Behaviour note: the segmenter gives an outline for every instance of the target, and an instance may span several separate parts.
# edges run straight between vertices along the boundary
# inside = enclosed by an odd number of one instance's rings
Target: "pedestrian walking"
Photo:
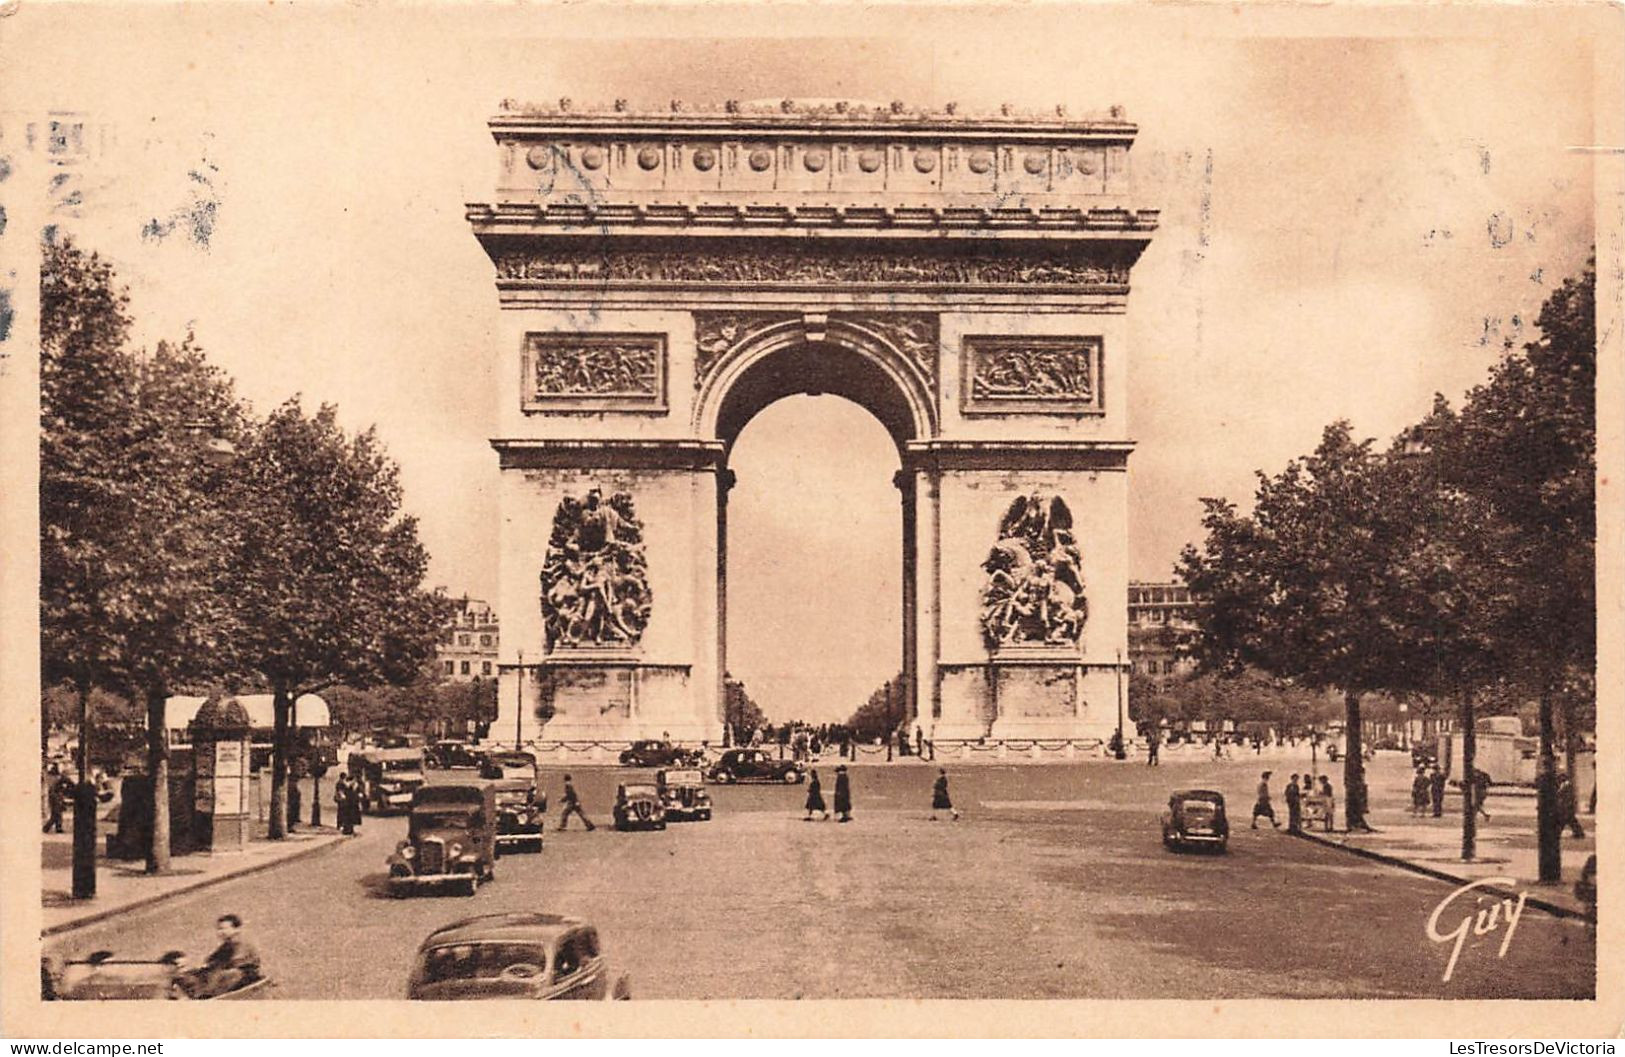
[[[1257,818],[1262,817],[1268,818],[1274,828],[1279,828],[1279,823],[1276,818],[1271,801],[1269,782],[1272,771],[1263,771],[1257,787],[1257,798],[1252,813],[1252,828],[1257,829]]]
[[[42,828],[42,832],[47,833],[54,832],[58,834],[64,833],[63,824],[63,814],[71,787],[66,778],[60,774],[58,766],[53,763],[48,770],[46,796],[49,815]]]
[[[1447,782],[1442,768],[1436,765],[1431,768],[1429,775],[1429,786],[1432,812],[1432,817],[1441,818],[1442,814]]]
[[[1147,735],[1147,766],[1160,766],[1159,752],[1160,740],[1159,733],[1154,729]]]
[[[842,823],[850,822],[852,818],[852,805],[849,775],[845,765],[839,765],[836,769],[836,779],[834,795],[834,810],[839,817],[838,821]]]
[[[572,814],[580,818],[589,833],[597,828],[585,814],[581,806],[578,795],[572,783],[572,776],[567,773],[564,777],[563,810],[560,819],[559,830],[567,830],[567,823]]]
[[[341,773],[335,785],[334,796],[338,824],[342,833],[348,836],[354,836],[357,827],[361,824],[357,786],[348,773]]]
[[[934,782],[932,796],[932,808],[931,821],[937,821],[937,811],[944,810],[950,812],[953,821],[959,821],[960,814],[951,801],[948,786],[948,780],[945,769],[939,767],[939,774]]]
[[[1411,815],[1420,816],[1427,810],[1429,802],[1429,779],[1426,769],[1418,765],[1414,770],[1411,792]]]
[[[1475,810],[1486,822],[1490,820],[1490,816],[1485,807],[1489,793],[1490,779],[1488,773],[1475,767],[1472,774],[1471,783]]]
[[[1557,795],[1559,827],[1569,829],[1574,838],[1584,838],[1585,833],[1578,818],[1577,794],[1570,776],[1565,771],[1558,775]]]
[[[806,814],[803,821],[811,821],[815,812],[820,813],[823,820],[828,820],[830,815],[823,796],[821,782],[817,770],[815,769],[809,772],[808,789],[805,804]]]
[[[1294,773],[1290,777],[1283,792],[1288,811],[1288,830],[1292,833],[1299,833],[1302,829],[1302,810],[1301,795],[1298,785],[1299,776]]]
[[[1320,779],[1320,795],[1324,809],[1324,828],[1327,833],[1332,832],[1336,806],[1336,800],[1333,787],[1329,777],[1323,775]]]

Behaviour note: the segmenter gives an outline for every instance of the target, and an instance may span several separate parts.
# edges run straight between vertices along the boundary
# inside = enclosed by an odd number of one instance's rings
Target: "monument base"
[[[499,711],[489,734],[494,742],[620,742],[664,738],[681,742],[721,744],[722,725],[718,707],[692,680],[689,666],[649,662],[628,651],[558,650],[538,664],[504,670],[499,691]]]
[[[942,665],[942,713],[932,724],[928,736],[941,741],[1070,740],[1109,740],[1118,728],[1116,673],[1110,666],[1088,665],[1077,651],[1044,646],[1021,646],[1002,649],[983,662]]]

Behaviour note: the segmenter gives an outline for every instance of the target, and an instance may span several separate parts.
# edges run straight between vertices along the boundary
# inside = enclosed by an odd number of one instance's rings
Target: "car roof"
[[[470,942],[537,941],[551,940],[574,928],[588,924],[583,919],[554,913],[534,912],[506,912],[475,916],[455,921],[431,932],[421,944],[422,948]]]
[[[1177,790],[1170,794],[1170,798],[1212,800],[1223,801],[1224,795],[1218,791],[1203,789],[1186,789],[1184,790]]]
[[[422,759],[422,751],[418,748],[390,748],[365,750],[358,754],[359,758],[378,761],[404,759]]]

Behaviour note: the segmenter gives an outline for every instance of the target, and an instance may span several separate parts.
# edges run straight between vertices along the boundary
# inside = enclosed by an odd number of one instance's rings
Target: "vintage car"
[[[480,778],[495,780],[511,779],[528,781],[533,785],[537,785],[537,758],[530,752],[511,750],[492,750],[484,753],[479,763]]]
[[[638,740],[620,754],[619,761],[622,766],[641,767],[693,766],[701,760],[701,753],[696,750],[687,750],[673,745],[667,740]]]
[[[705,788],[703,772],[697,768],[676,770],[668,769],[657,772],[656,781],[664,807],[667,820],[677,819],[707,821],[712,818],[713,806],[711,798]]]
[[[658,787],[647,783],[629,783],[618,786],[613,812],[614,828],[624,831],[639,828],[666,829],[666,814],[665,805]]]
[[[545,794],[539,793],[532,779],[510,778],[493,782],[497,814],[496,851],[499,856],[516,852],[541,852],[543,848],[547,801]]]
[[[1162,816],[1162,837],[1164,846],[1172,850],[1188,846],[1213,848],[1223,852],[1227,845],[1229,830],[1223,794],[1210,790],[1193,789],[1176,791],[1170,795],[1167,809]]]
[[[548,913],[514,912],[473,917],[452,923],[433,932],[419,946],[408,983],[407,998],[415,1000],[535,999],[542,1000],[629,1000],[631,987],[626,976],[613,974],[602,953],[596,929],[581,919]]]
[[[187,970],[183,952],[170,951],[155,959],[117,959],[112,952],[101,950],[80,959],[72,959],[58,963],[48,956],[41,961],[42,1000],[187,1000],[191,997],[181,985]],[[222,994],[210,996],[208,1000],[238,1000],[264,996],[271,986],[270,978],[261,974],[246,977],[241,985]]]
[[[712,781],[727,783],[752,780],[772,781],[794,784],[804,781],[805,774],[800,765],[792,760],[778,759],[759,748],[738,748],[725,751],[719,760],[710,767],[709,776]]]
[[[375,814],[407,809],[412,803],[415,791],[425,783],[423,752],[419,749],[374,749],[351,754],[348,763],[348,774],[360,784],[363,811]]]
[[[405,895],[424,887],[450,886],[471,897],[481,883],[494,879],[495,841],[498,811],[493,784],[481,782],[422,785],[413,795],[407,836],[387,859],[389,888],[393,894]]]
[[[480,767],[483,755],[466,739],[447,738],[436,741],[428,745],[424,751],[425,766],[436,769],[471,768]]]

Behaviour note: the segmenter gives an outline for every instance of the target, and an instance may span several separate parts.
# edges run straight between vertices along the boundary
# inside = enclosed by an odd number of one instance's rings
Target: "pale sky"
[[[462,219],[464,202],[490,200],[498,156],[484,124],[503,98],[662,105],[670,98],[844,97],[993,110],[1000,102],[1079,113],[1121,104],[1142,129],[1131,157],[1140,202],[1163,209],[1163,225],[1135,272],[1130,304],[1131,576],[1166,579],[1181,545],[1197,536],[1200,495],[1251,496],[1252,477],[1312,448],[1324,423],[1346,416],[1362,434],[1387,437],[1426,411],[1435,390],[1456,397],[1484,376],[1504,337],[1524,335],[1543,298],[1590,253],[1594,156],[1567,148],[1593,143],[1592,47],[1562,11],[1313,12],[1038,9],[1018,13],[809,10],[616,14],[577,6],[562,10],[263,7],[24,7],[0,26],[0,150],[24,151],[22,127],[53,108],[78,111],[105,133],[109,164],[86,178],[83,216],[65,225],[113,260],[130,287],[142,341],[181,336],[188,326],[261,412],[293,393],[337,403],[349,428],[379,425],[433,558],[431,584],[496,598],[495,374],[511,365],[493,337],[498,312],[491,266]],[[729,663],[771,715],[842,719],[900,664],[895,454],[868,413],[827,396],[774,405],[748,427],[735,452]]]

